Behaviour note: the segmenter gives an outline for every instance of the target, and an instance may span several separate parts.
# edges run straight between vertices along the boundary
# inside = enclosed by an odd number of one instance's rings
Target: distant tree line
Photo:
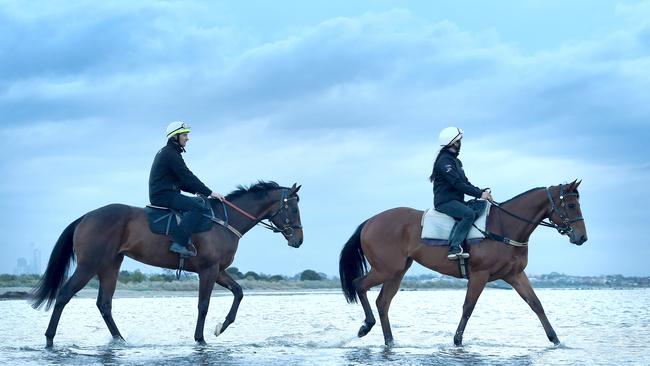
[[[305,270],[298,274],[292,277],[288,277],[281,275],[269,275],[262,273],[257,273],[253,271],[248,271],[243,273],[236,267],[231,267],[225,270],[234,280],[249,279],[261,281],[266,281],[277,282],[283,280],[317,281],[327,279],[327,275],[310,269]]]
[[[243,273],[236,267],[231,267],[225,270],[234,280],[250,280],[276,282],[284,280],[314,281],[327,280],[327,275],[323,273],[319,273],[310,269],[305,270],[294,276],[290,277],[279,275],[271,275],[249,271]],[[138,270],[133,271],[123,270],[119,272],[118,281],[122,283],[140,283],[145,281],[158,282],[171,282],[176,280],[175,271],[166,269],[162,273],[156,274],[146,274]],[[181,277],[181,280],[195,279],[196,275],[192,274],[188,276]]]
[[[272,275],[250,271],[243,273],[236,267],[230,267],[225,271],[236,280],[249,280],[273,282],[286,281],[320,281],[328,279],[326,274],[317,272],[310,269],[305,270],[293,276],[276,275]],[[165,269],[161,273],[149,274],[144,273],[139,270],[132,271],[124,270],[120,271],[118,275],[118,282],[125,284],[131,283],[135,284],[145,282],[171,282],[176,280],[175,270]],[[0,287],[32,287],[36,285],[40,279],[42,275],[32,274],[19,275],[7,274],[0,274]],[[197,275],[193,273],[185,273],[180,279],[181,281],[196,280]],[[97,287],[98,283],[95,277],[88,283],[89,287]]]

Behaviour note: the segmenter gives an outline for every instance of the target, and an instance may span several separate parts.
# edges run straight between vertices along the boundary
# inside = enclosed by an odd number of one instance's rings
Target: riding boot
[[[448,252],[447,258],[450,260],[455,260],[459,259],[462,254],[463,256],[463,250],[461,246],[459,245],[451,245]],[[469,253],[464,253],[467,254]]]
[[[183,257],[192,257],[197,255],[197,254],[196,250],[191,250],[188,244],[188,246],[184,246],[174,241],[170,246],[169,249],[172,253],[173,252],[177,253]]]
[[[169,249],[171,251],[186,257],[192,257],[197,255],[196,250],[190,250],[189,240],[193,230],[201,218],[201,212],[193,211],[189,211],[184,214],[178,227],[172,236],[173,236],[173,241]]]

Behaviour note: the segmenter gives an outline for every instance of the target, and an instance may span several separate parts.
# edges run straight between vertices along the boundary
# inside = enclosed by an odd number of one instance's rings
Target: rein
[[[265,218],[259,217],[257,218],[242,209],[233,203],[224,198],[221,202],[229,206],[249,219],[256,222],[266,228],[276,233],[281,233],[286,236],[289,237],[293,236],[295,229],[302,229],[302,225],[290,225],[290,221],[288,215],[285,219],[285,225],[279,227],[273,223],[272,219],[286,209],[288,209],[288,200],[293,199],[297,199],[297,197],[287,197],[287,188],[283,188],[278,210],[268,217],[269,223],[262,221]],[[224,206],[224,211],[227,217],[227,212]]]
[[[534,225],[539,225],[556,229],[562,236],[569,233],[573,230],[571,224],[575,222],[584,220],[582,216],[579,216],[571,220],[564,209],[564,197],[569,196],[578,196],[578,193],[564,193],[564,188],[562,184],[560,184],[560,206],[563,210],[557,207],[548,187],[545,189],[551,205],[551,211],[547,217],[549,222],[544,221],[544,217],[540,222],[534,222],[513,213],[502,207],[499,203],[492,201],[491,203],[499,209],[509,215],[521,221]],[[555,211],[562,221],[562,225],[555,224],[551,221],[551,217]]]

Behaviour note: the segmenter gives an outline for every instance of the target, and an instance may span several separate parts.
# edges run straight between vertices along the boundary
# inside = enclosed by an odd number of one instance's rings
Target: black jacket
[[[167,204],[171,193],[179,194],[181,190],[192,194],[199,193],[206,196],[210,195],[212,191],[195,176],[187,167],[181,155],[183,149],[177,144],[169,140],[167,145],[160,149],[155,157],[151,168],[149,180],[149,195],[151,204]]]
[[[446,149],[442,149],[439,154],[434,164],[433,173],[434,206],[437,207],[440,205],[453,200],[464,202],[464,195],[466,194],[478,198],[482,196],[482,190],[474,186],[470,183],[465,175],[461,162],[456,155]]]

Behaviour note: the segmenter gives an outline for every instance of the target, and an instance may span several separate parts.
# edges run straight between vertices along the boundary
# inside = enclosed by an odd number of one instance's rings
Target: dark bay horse
[[[89,212],[73,222],[63,231],[53,250],[45,273],[34,291],[33,308],[39,308],[46,302],[47,310],[56,298],[50,322],[45,334],[48,348],[52,346],[57,327],[62,311],[73,295],[83,288],[96,274],[100,285],[96,304],[113,338],[123,339],[113,319],[111,311],[113,297],[121,264],[125,256],[150,265],[172,269],[178,268],[180,256],[168,251],[170,240],[168,236],[155,234],[150,231],[144,209],[120,204],[112,204]],[[224,331],[235,319],[238,308],[243,296],[242,289],[225,270],[232,263],[238,246],[239,236],[222,225],[213,225],[210,230],[191,236],[199,255],[186,260],[185,269],[198,274],[199,280],[198,318],[194,335],[195,341],[205,343],[203,332],[211,295],[215,282],[231,291],[235,297],[220,331]],[[227,200],[243,210],[248,216],[235,210],[228,210],[228,223],[243,235],[262,220],[269,219],[272,229],[283,234],[289,245],[297,248],[302,244],[303,235],[298,204],[299,199],[297,193],[300,187],[295,184],[290,188],[281,187],[276,182],[260,182],[247,188],[242,187],[226,196]],[[70,262],[76,256],[77,266],[71,277],[63,284]],[[224,208],[219,200],[209,200],[215,214],[224,212]]]
[[[447,246],[425,246],[420,240],[422,211],[401,207],[388,210],[378,214],[360,225],[341,251],[339,266],[341,284],[346,299],[350,303],[360,300],[365,314],[365,320],[358,333],[359,338],[366,335],[376,323],[367,296],[367,291],[372,287],[383,284],[376,302],[386,345],[391,347],[393,340],[388,315],[389,306],[399,287],[403,277],[413,261],[440,273],[461,278],[458,262],[447,259]],[[568,235],[571,243],[581,246],[587,239],[586,230],[579,203],[578,181],[569,184],[529,190],[499,205],[491,205],[486,231],[497,234],[525,244],[538,224],[555,227],[560,233]],[[454,337],[454,344],[461,347],[463,333],[477,301],[487,282],[502,279],[511,285],[538,316],[550,341],[557,345],[560,341],[548,320],[524,270],[527,264],[528,246],[515,246],[491,239],[484,239],[479,244],[470,246],[469,271],[468,285],[460,322]],[[368,272],[366,258],[372,268]],[[545,218],[551,220],[547,224]]]

